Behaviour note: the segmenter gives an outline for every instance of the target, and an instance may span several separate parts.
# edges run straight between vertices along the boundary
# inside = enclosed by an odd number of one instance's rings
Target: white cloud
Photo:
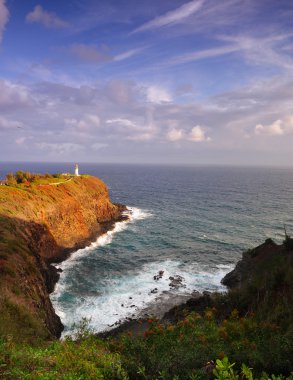
[[[209,141],[211,140],[210,137],[206,137],[204,130],[198,125],[194,127],[193,127],[190,133],[189,132],[188,140],[195,142],[200,142]]]
[[[120,126],[122,126],[130,128],[136,128],[136,124],[130,120],[126,119],[118,118],[114,119],[110,119],[105,122],[108,124],[114,124]]]
[[[6,80],[0,80],[0,108],[5,109],[3,108],[12,107],[14,108],[20,106],[28,105],[31,101],[28,89],[25,87],[11,82]]]
[[[258,124],[255,127],[255,134],[260,135],[276,136],[280,136],[289,133],[293,131],[293,116],[289,116],[283,119],[284,120],[279,119],[268,125]]]
[[[12,129],[23,128],[23,124],[21,122],[13,120],[9,120],[1,116],[0,117],[0,130],[3,129]]]
[[[257,38],[249,35],[221,36],[217,38],[221,41],[229,44],[223,46],[219,46],[208,49],[191,52],[173,57],[167,61],[163,62],[163,65],[173,65],[182,64],[190,62],[193,62],[204,59],[212,58],[233,53],[241,54],[248,63],[254,65],[268,65],[280,67],[287,70],[293,70],[293,59],[289,55],[282,52],[284,43],[290,39],[291,35],[283,35],[279,34],[262,38]],[[278,48],[281,44],[282,49]]]
[[[70,118],[66,118],[64,119],[64,123],[69,126],[71,126],[80,130],[86,130],[92,127],[96,127],[96,128],[100,126],[100,119],[97,115],[89,114],[90,115],[85,115],[83,119]]]
[[[65,21],[59,18],[55,13],[44,10],[41,5],[36,5],[34,9],[34,10],[27,14],[26,19],[27,23],[39,23],[48,28],[63,28],[68,27],[68,23]]]
[[[204,0],[195,0],[184,4],[174,10],[168,12],[163,15],[157,17],[135,29],[132,33],[135,33],[167,26],[173,25],[181,22],[196,12],[203,6]]]
[[[184,63],[191,62],[207,58],[215,57],[223,55],[232,53],[240,50],[239,46],[234,44],[234,45],[223,46],[194,52],[175,57],[175,58],[171,59],[166,62],[168,64],[179,64]]]
[[[121,61],[132,57],[138,54],[146,48],[144,47],[142,48],[138,48],[129,50],[125,52],[119,54],[115,56],[113,60],[116,61]]]
[[[280,67],[284,69],[293,70],[293,62],[292,58],[288,55],[281,52],[283,50],[284,44],[288,39],[289,41],[293,34],[275,34],[265,37],[259,38],[249,35],[221,36],[220,39],[224,41],[232,42],[234,45],[238,46],[238,49],[247,61],[248,63],[256,65],[268,65]],[[283,49],[279,49],[280,45]]]
[[[167,139],[172,142],[182,140],[184,137],[184,133],[182,129],[180,129],[172,128],[167,134]]]
[[[197,125],[191,129],[189,133],[185,131],[182,129],[174,128],[170,129],[168,133],[167,134],[167,139],[172,142],[181,141],[203,142],[211,141],[210,137],[207,137],[205,132],[201,126]]]
[[[152,103],[159,104],[167,102],[171,102],[172,100],[171,94],[165,89],[161,87],[157,86],[153,85],[155,86],[151,86],[146,89],[147,100],[151,102]]]
[[[6,6],[6,0],[0,0],[0,43],[1,43],[3,36],[3,32],[4,34],[5,27],[9,19],[9,12],[7,7]]]

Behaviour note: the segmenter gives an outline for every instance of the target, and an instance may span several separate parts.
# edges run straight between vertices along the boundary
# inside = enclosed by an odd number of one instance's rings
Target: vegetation
[[[130,333],[116,340],[103,341],[97,338],[83,327],[73,339],[67,337],[64,341],[40,342],[36,345],[16,344],[10,336],[0,339],[0,378],[5,379],[62,379],[66,380],[95,379],[156,379],[197,380],[214,378],[220,380],[228,379],[232,380],[245,379],[277,380],[293,378],[290,374],[290,345],[287,339],[278,335],[276,326],[270,325],[262,326],[252,317],[241,319],[235,310],[229,319],[218,325],[215,320],[215,310],[207,310],[203,318],[195,313],[187,317],[179,323],[166,326],[159,323],[155,320],[150,321],[149,328],[142,337],[132,337]],[[275,376],[266,374],[276,370],[282,375]],[[233,361],[232,365],[226,355]]]
[[[59,174],[61,173],[53,174],[48,173],[42,174],[33,173],[26,171],[18,171],[14,174],[15,173],[8,173],[6,176],[6,182],[8,186],[26,185],[39,184],[48,184],[56,182],[63,182],[66,180],[70,179],[72,176],[69,174]]]
[[[24,344],[16,343],[11,336],[3,336],[0,342],[0,378],[7,379],[131,379],[199,380],[204,379],[231,380],[246,379],[275,380],[292,379],[293,338],[292,301],[293,278],[292,273],[292,252],[268,240],[261,249],[256,249],[248,253],[253,261],[254,270],[239,288],[230,291],[226,294],[221,294],[210,297],[210,306],[201,310],[195,310],[192,305],[181,308],[172,323],[163,322],[153,318],[148,320],[148,326],[143,334],[132,334],[131,331],[117,337],[104,340],[99,339],[88,329],[85,320],[79,327],[73,338],[68,338],[63,341],[48,341],[42,340]]]

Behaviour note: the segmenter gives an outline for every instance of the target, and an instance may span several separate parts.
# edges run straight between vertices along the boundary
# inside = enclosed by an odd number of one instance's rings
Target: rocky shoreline
[[[123,321],[119,321],[109,330],[96,334],[99,338],[117,337],[121,334],[126,333],[130,333],[133,335],[142,335],[148,328],[150,319],[154,318],[165,324],[177,322],[185,317],[186,313],[194,311],[198,313],[203,314],[207,307],[214,307],[216,303],[220,310],[221,318],[226,318],[226,305],[219,305],[218,299],[219,293],[206,291],[202,293],[196,291],[191,294],[180,294],[169,293],[170,298],[166,298],[158,297],[157,302],[141,311],[138,317],[134,318],[129,318]],[[284,250],[283,245],[278,245],[269,238],[264,243],[251,250],[244,252],[241,259],[237,262],[234,269],[225,275],[220,282],[227,287],[227,292],[232,289],[239,289],[245,283],[249,282],[254,273],[256,267],[261,261],[269,259],[273,256],[280,254]],[[170,289],[179,289],[180,286],[184,287],[183,277],[177,276],[170,278]],[[163,276],[163,271],[158,271],[160,272],[153,277],[156,282]]]
[[[74,247],[67,248],[60,252],[59,255],[47,261],[48,265],[48,271],[47,276],[45,273],[47,287],[49,294],[53,292],[56,284],[60,277],[61,269],[56,268],[56,266],[51,264],[57,264],[61,263],[69,258],[72,253],[80,249],[85,248],[95,241],[101,236],[109,231],[114,230],[116,222],[129,221],[129,216],[125,214],[125,211],[129,211],[126,205],[115,203],[114,204],[119,210],[117,215],[111,220],[100,223],[100,229],[98,233],[93,234],[87,238],[75,244]]]

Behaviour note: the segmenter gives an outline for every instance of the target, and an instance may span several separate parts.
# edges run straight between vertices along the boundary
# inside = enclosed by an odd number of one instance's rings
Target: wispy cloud
[[[186,3],[179,7],[153,19],[137,28],[131,33],[141,32],[154,29],[179,23],[196,12],[203,6],[204,0],[195,0],[190,2]]]
[[[74,44],[69,47],[69,52],[81,61],[93,63],[104,62],[113,60],[112,59],[112,57],[108,54],[104,52],[99,51],[96,46],[92,45],[78,44]]]
[[[6,5],[6,0],[0,0],[0,43],[1,43],[3,36],[3,35],[5,28],[6,25],[9,20],[9,13],[8,9]]]
[[[36,144],[36,147],[40,150],[45,151],[49,151],[51,155],[56,156],[54,155],[63,156],[64,154],[71,153],[75,153],[85,148],[80,144],[68,142],[58,143],[53,143],[41,142]]]
[[[286,69],[293,69],[293,59],[287,54],[283,52],[287,50],[284,48],[293,35],[292,34],[275,34],[270,36],[262,37],[256,37],[248,35],[224,36],[219,38],[224,41],[230,42],[238,46],[238,50],[242,53],[245,59],[250,63],[260,65],[271,65],[280,67]]]
[[[232,53],[240,50],[239,46],[235,44],[231,45],[228,45],[215,48],[207,49],[199,51],[189,53],[185,54],[175,57],[172,59],[168,60],[167,64],[179,64],[191,62],[196,61],[207,58],[215,57],[223,55]]]
[[[126,51],[116,55],[113,59],[115,61],[122,61],[126,59],[128,59],[138,54],[147,48],[145,47],[140,47],[142,48],[137,48]]]
[[[120,53],[116,55],[110,53],[109,49],[105,49],[105,46],[100,49],[94,45],[90,45],[78,43],[75,44],[72,44],[69,48],[65,49],[65,51],[77,58],[80,61],[87,63],[113,62],[118,62],[129,59],[143,51],[146,47],[135,48]]]
[[[176,56],[163,63],[163,65],[175,65],[198,61],[199,60],[212,58],[228,54],[235,53],[241,54],[248,64],[258,65],[275,66],[285,69],[293,70],[293,59],[286,52],[284,48],[292,36],[288,34],[282,34],[266,37],[256,37],[249,35],[223,36],[218,36],[216,40],[227,43],[226,45],[211,48],[187,53]],[[278,47],[281,45],[282,48]]]
[[[58,17],[55,13],[46,11],[47,10],[43,9],[41,5],[36,5],[34,9],[29,13],[28,13],[26,17],[26,21],[29,23],[37,23],[41,24],[47,28],[64,28],[69,26],[68,22],[65,21]]]

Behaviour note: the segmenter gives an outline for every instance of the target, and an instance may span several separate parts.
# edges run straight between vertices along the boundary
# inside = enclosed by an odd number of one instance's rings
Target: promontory
[[[32,175],[27,179],[16,182],[15,178],[11,178],[0,186],[0,312],[1,318],[0,335],[10,334],[21,339],[29,339],[36,336],[43,338],[55,336],[60,336],[63,327],[59,318],[55,313],[48,294],[53,291],[54,285],[58,279],[58,273],[51,263],[63,260],[74,250],[84,247],[105,231],[112,228],[115,221],[122,220],[125,207],[110,202],[107,186],[100,179],[90,176],[42,176]]]

